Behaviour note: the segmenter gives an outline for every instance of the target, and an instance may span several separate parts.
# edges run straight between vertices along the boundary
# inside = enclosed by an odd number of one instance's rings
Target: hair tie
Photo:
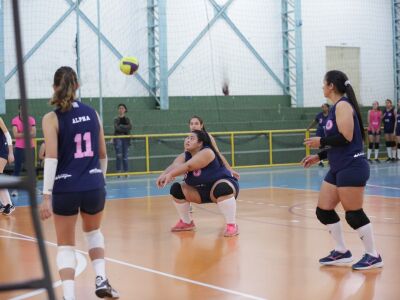
[[[346,86],[350,85],[350,81],[348,80],[347,79],[344,83],[344,86]]]

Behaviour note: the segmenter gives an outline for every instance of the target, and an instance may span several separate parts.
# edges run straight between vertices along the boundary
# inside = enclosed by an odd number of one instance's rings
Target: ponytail
[[[365,134],[364,127],[360,110],[357,99],[356,98],[355,93],[350,83],[348,83],[345,87],[345,92],[349,101],[352,105],[356,113],[360,129],[361,133],[362,139],[365,140]]]
[[[326,73],[325,77],[325,81],[329,84],[333,84],[338,92],[342,94],[346,94],[349,101],[352,105],[356,113],[358,120],[362,138],[365,140],[365,136],[364,127],[361,115],[359,106],[352,86],[346,74],[340,71],[336,70],[331,70]]]
[[[217,158],[221,165],[222,164],[223,166],[223,163],[218,151],[216,150],[211,141],[210,135],[205,131],[203,130],[195,130],[191,132],[195,134],[196,134],[197,137],[199,141],[203,142],[203,145],[206,146],[210,147],[212,151],[213,151]]]
[[[52,98],[50,104],[60,108],[62,112],[70,110],[72,106],[72,102],[76,99],[75,98],[76,91],[79,85],[78,84],[77,76],[75,72],[72,68],[68,67],[61,67],[55,72],[53,85],[54,89],[54,93]]]

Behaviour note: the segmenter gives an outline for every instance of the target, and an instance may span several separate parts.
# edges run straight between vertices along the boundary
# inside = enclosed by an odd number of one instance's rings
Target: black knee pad
[[[379,149],[379,143],[375,143],[375,149]]]
[[[373,149],[373,145],[375,145],[373,143],[369,143],[368,147],[369,149]]]
[[[391,142],[391,147],[394,148],[392,147],[396,147],[396,142],[394,141]]]
[[[387,148],[390,148],[391,146],[391,142],[390,141],[386,141],[385,144]]]
[[[175,198],[180,200],[184,200],[185,198],[185,197],[182,190],[181,184],[180,184],[176,182],[172,184],[170,190],[170,194]]]
[[[348,224],[355,230],[361,227],[370,223],[370,221],[369,219],[363,210],[364,209],[358,209],[360,210],[350,211],[346,211],[345,217]]]
[[[318,207],[316,209],[316,215],[318,219],[321,223],[325,225],[329,224],[333,224],[338,222],[341,220],[335,210],[325,210]]]
[[[228,183],[224,182],[221,182],[217,184],[214,189],[213,194],[215,198],[220,198],[218,197],[229,195],[233,193],[234,193],[234,191],[230,185]]]
[[[397,146],[398,149],[400,149],[400,143],[398,143]]]

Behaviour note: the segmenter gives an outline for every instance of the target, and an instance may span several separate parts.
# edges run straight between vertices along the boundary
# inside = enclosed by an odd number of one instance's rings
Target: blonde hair
[[[78,82],[76,72],[72,68],[67,66],[63,66],[56,71],[54,75],[54,81],[53,85],[54,89],[54,93],[52,99],[50,100],[50,104],[60,108],[62,112],[70,110],[72,106],[72,103],[75,99],[75,94],[78,87]]]

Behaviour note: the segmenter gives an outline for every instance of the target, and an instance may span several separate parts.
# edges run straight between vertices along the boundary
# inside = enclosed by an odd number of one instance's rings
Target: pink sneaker
[[[195,230],[195,225],[193,221],[190,221],[192,222],[188,224],[183,222],[182,220],[179,220],[174,227],[171,228],[171,232],[190,231]]]
[[[236,224],[227,224],[224,232],[224,236],[227,237],[232,237],[238,235],[239,233],[238,225]]]

